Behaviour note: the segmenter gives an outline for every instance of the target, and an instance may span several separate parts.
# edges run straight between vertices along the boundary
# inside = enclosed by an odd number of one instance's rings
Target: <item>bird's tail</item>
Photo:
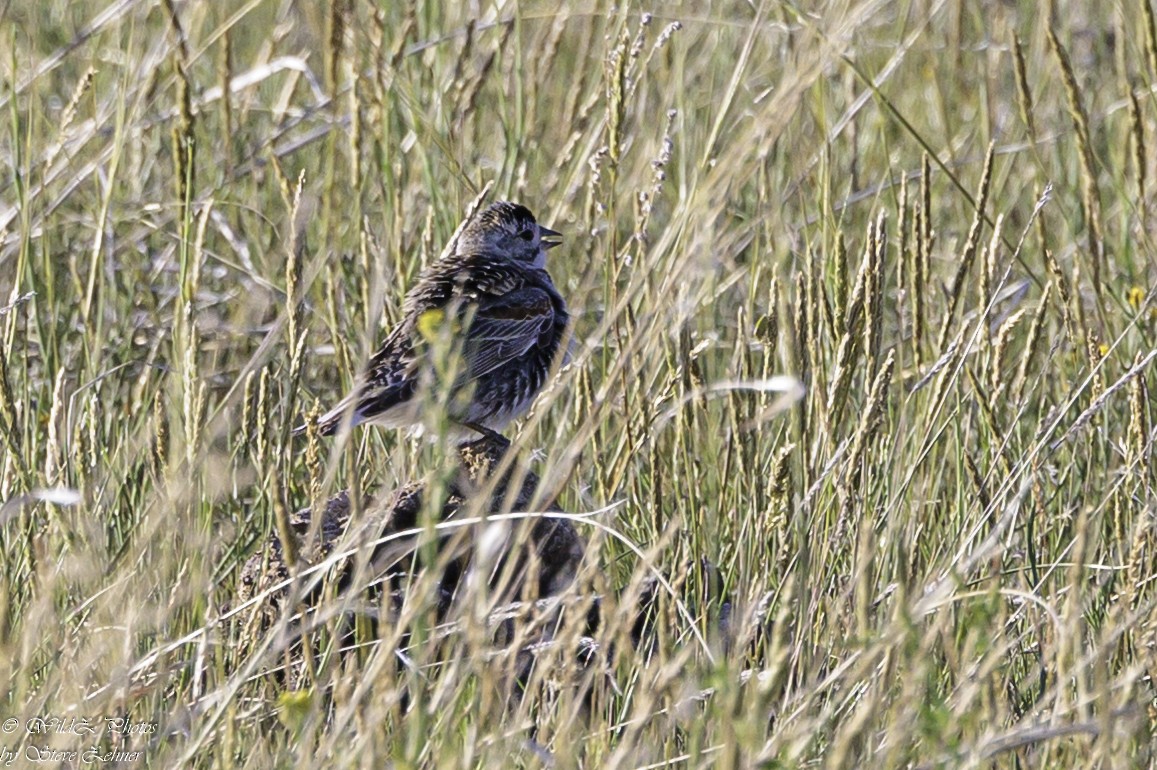
[[[365,420],[364,411],[365,405],[359,393],[355,392],[343,399],[334,407],[319,417],[317,421],[317,431],[319,436],[329,436],[335,434],[341,426],[349,412],[349,427],[356,426]],[[306,433],[309,428],[308,422],[295,427],[292,432],[293,437]]]
[[[325,415],[318,419],[317,428],[318,435],[323,436],[329,436],[336,433],[341,423],[342,414],[339,414],[327,419]],[[304,423],[295,427],[290,434],[293,436],[299,436],[305,434],[309,428],[309,423]],[[357,424],[356,418],[350,425]]]

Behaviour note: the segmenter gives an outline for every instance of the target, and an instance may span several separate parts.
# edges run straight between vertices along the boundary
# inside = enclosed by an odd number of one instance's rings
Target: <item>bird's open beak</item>
[[[540,242],[543,248],[548,250],[557,246],[561,245],[561,240],[553,240],[562,238],[562,234],[541,225],[539,226]],[[549,238],[552,240],[546,240]]]

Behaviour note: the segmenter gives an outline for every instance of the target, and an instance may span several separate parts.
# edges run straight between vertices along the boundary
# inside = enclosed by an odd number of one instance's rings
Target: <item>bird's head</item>
[[[491,205],[477,215],[461,234],[456,249],[460,253],[479,253],[502,254],[532,267],[542,269],[545,265],[546,251],[561,244],[558,240],[561,234],[537,223],[531,212],[522,205],[501,200]]]

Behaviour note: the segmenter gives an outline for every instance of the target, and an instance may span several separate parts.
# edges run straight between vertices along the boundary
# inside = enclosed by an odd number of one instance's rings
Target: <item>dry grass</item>
[[[1147,2],[1108,7],[1059,1],[1050,17],[1035,3],[883,3],[671,5],[510,3],[472,13],[434,5],[108,0],[102,7],[54,1],[0,5],[0,155],[0,526],[0,717],[22,720],[0,743],[28,762],[28,746],[142,751],[131,767],[504,767],[1144,767],[1154,755],[1157,537],[1150,388],[1157,322],[1152,211],[1157,32]],[[567,236],[550,269],[575,312],[575,355],[520,427],[515,447],[590,542],[586,575],[564,599],[580,606],[600,594],[604,624],[586,666],[575,660],[585,627],[570,617],[540,648],[526,698],[505,700],[517,655],[494,643],[486,585],[467,585],[453,626],[434,618],[438,525],[426,516],[402,619],[344,634],[339,619],[356,599],[301,567],[290,588],[324,581],[295,686],[283,678],[295,605],[257,640],[231,605],[243,563],[271,533],[290,533],[289,513],[345,489],[388,492],[410,478],[446,482],[446,451],[372,429],[338,443],[291,439],[291,426],[345,389],[398,311],[401,295],[488,184]],[[28,736],[23,719],[125,716],[155,733]],[[652,644],[635,649],[629,630],[650,577],[661,575]],[[807,387],[784,408],[783,374]],[[464,541],[485,558],[487,535]],[[373,544],[349,539],[355,560]]]

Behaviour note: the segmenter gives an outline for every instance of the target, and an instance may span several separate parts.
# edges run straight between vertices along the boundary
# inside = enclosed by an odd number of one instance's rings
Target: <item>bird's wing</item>
[[[537,287],[523,287],[499,295],[487,294],[454,297],[448,291],[444,294],[431,290],[413,300],[409,311],[415,321],[398,326],[371,359],[366,371],[352,391],[318,420],[321,435],[334,433],[349,413],[351,426],[371,420],[412,397],[418,386],[414,373],[421,362],[430,339],[444,323],[470,323],[462,348],[468,379],[476,379],[507,365],[524,355],[551,329],[556,317],[549,293]],[[305,426],[300,426],[294,433],[304,432]],[[484,288],[497,288],[492,284]]]
[[[543,289],[526,287],[499,296],[486,298],[471,307],[472,315],[464,346],[464,354],[470,378],[481,377],[509,364],[527,353],[553,325],[555,318],[554,308],[549,295]]]

